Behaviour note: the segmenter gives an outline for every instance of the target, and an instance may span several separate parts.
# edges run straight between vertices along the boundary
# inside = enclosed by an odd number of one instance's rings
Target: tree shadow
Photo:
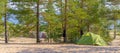
[[[26,42],[22,43],[18,43],[16,42],[14,43],[15,42],[10,43],[6,43],[2,42],[3,43],[0,43],[2,45],[62,45],[62,43],[24,43]]]
[[[120,47],[113,47],[99,46],[82,46],[68,45],[70,46],[64,45],[66,46],[61,46],[55,49],[56,50],[49,48],[30,48],[23,50],[19,52],[16,53],[119,53],[120,49]]]
[[[60,51],[56,51],[52,49],[46,48],[45,49],[39,48],[31,48],[23,50],[19,52],[16,53],[63,53]]]
[[[81,49],[77,51],[71,50],[73,51],[69,51],[67,52],[74,53],[80,53],[78,52],[83,53],[116,53],[120,51],[120,47],[116,47],[106,46],[78,46],[80,47],[76,46],[72,45],[74,46],[62,46],[59,48],[65,48],[70,50],[71,49]]]
[[[119,53],[120,51],[120,46],[100,46],[86,45],[81,45],[69,44],[65,44],[65,46],[62,42],[61,44],[57,43],[37,43],[39,44],[35,43],[6,43],[8,44],[4,43],[0,43],[2,46],[2,44],[5,45],[52,45],[50,46],[55,45],[61,45],[55,49],[55,50],[50,48],[46,48],[42,47],[44,48],[40,47],[42,48],[28,47],[22,47],[27,49],[17,52],[18,53]]]
[[[38,45],[35,43],[0,43],[0,45]]]

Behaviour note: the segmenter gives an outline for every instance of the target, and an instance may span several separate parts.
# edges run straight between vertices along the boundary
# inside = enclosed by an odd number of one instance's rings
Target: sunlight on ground
[[[88,52],[93,53],[106,53],[104,52],[111,53],[116,53],[114,52],[119,53],[120,53],[120,47],[118,46],[97,46],[83,45],[68,44],[36,44],[36,39],[30,38],[22,38],[18,37],[16,38],[10,38],[9,43],[10,44],[4,44],[4,39],[2,38],[0,38],[0,50],[1,48],[0,52],[5,53],[67,53],[65,52],[70,53],[80,53],[78,52],[86,53],[90,53]]]

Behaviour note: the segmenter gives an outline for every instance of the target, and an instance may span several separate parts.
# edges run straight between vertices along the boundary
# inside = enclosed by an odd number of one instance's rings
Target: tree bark
[[[87,32],[90,32],[90,25],[87,25]]]
[[[40,17],[39,12],[39,6],[40,2],[39,4],[40,0],[38,0],[37,3],[37,16],[36,29],[36,42],[39,43],[40,43],[39,34],[39,15]]]
[[[5,32],[5,43],[8,43],[8,39],[7,30],[7,4],[5,4],[5,13],[4,20]]]
[[[80,36],[81,38],[83,34],[84,34],[82,29],[80,29],[79,33],[80,31]]]
[[[6,9],[7,5],[6,3],[5,8],[6,8],[5,11],[4,21],[5,31],[5,43],[8,43],[8,39],[7,30],[7,7]]]
[[[80,37],[82,37],[83,34],[83,29],[80,27],[80,30],[79,29]],[[81,0],[81,5],[80,8],[83,8],[83,0]],[[81,25],[83,20],[80,20]],[[79,26],[81,26],[79,25]]]
[[[116,37],[116,20],[114,20],[114,40]]]
[[[65,0],[65,11],[64,16],[65,14],[64,19],[64,27],[63,32],[64,42],[67,42],[67,37],[66,32],[67,28],[66,30],[67,22],[67,0]]]

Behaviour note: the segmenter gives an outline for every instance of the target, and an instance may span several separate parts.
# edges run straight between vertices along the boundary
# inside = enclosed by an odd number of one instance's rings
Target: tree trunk
[[[65,43],[65,41],[66,38],[64,38],[65,37],[65,33],[66,33],[64,29],[64,21],[63,14],[63,10],[62,5],[63,7],[62,2],[62,0],[60,0],[60,4],[61,8],[60,11],[61,9],[61,20],[62,24],[61,28],[63,31],[62,30],[63,36],[62,40],[63,39]]]
[[[114,40],[116,37],[116,20],[114,20]]]
[[[66,32],[67,20],[67,0],[65,0],[65,11],[64,16],[65,14],[64,19],[64,27],[63,32],[64,42],[67,42],[67,37]]]
[[[81,38],[83,34],[84,34],[82,29],[80,29],[79,33],[80,31],[80,36]]]
[[[63,29],[63,32],[64,42],[68,41],[65,39],[67,39],[66,36],[66,29]]]
[[[84,33],[83,32],[82,26],[81,28],[79,24],[80,30],[79,29],[80,35],[81,38]],[[80,8],[83,8],[83,0],[81,0],[81,4]],[[80,20],[81,25],[83,21],[84,20]]]
[[[87,32],[90,32],[90,25],[87,25]]]
[[[50,44],[51,42],[51,25],[48,21],[49,24],[48,29],[49,27],[48,34],[49,32],[48,36],[49,34],[48,39]]]
[[[6,9],[7,5],[6,3],[5,8],[6,8],[5,11],[4,21],[5,31],[5,43],[8,43],[8,39],[7,30],[7,7]]]
[[[36,29],[36,42],[39,43],[40,43],[39,34],[39,4],[40,0],[38,0],[37,3],[37,16]]]
[[[78,26],[80,37],[83,37],[81,36],[85,33],[83,33],[83,29],[80,24],[82,24],[82,20],[80,20]]]

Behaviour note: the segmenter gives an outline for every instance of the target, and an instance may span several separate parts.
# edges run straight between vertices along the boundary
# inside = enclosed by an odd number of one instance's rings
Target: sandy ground
[[[120,46],[120,36],[116,36],[116,40],[115,38],[111,43],[111,46]]]
[[[20,38],[11,38],[8,44],[6,44],[4,43],[4,39],[2,38],[0,38],[0,53],[120,53],[120,46],[97,46],[83,45],[68,44],[37,44],[35,43],[35,39],[29,38],[22,38],[18,37]]]

